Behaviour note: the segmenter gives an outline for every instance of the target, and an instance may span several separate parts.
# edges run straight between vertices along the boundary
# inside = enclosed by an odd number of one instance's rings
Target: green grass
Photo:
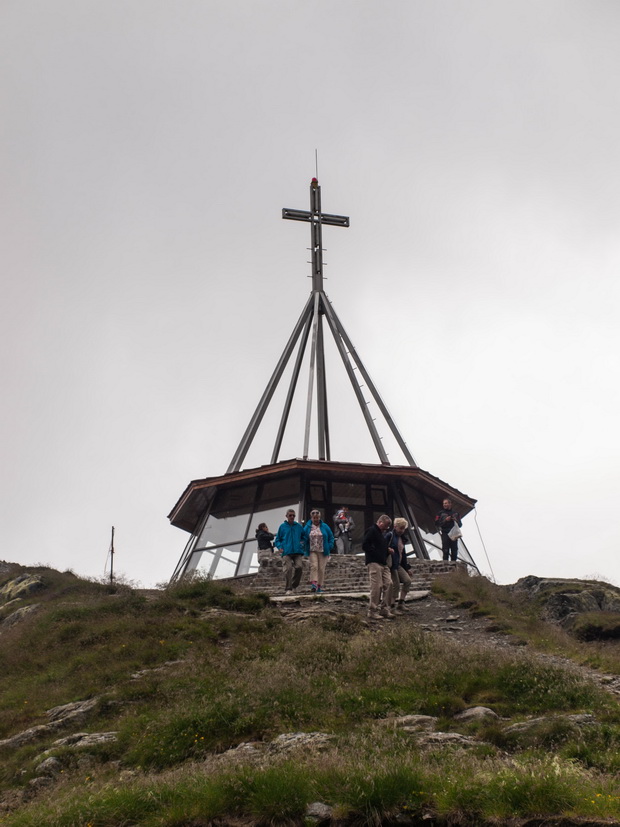
[[[519,760],[509,766],[496,758],[481,760],[466,754],[437,755],[426,760],[406,749],[404,743],[388,739],[382,750],[370,735],[323,754],[276,760],[269,766],[242,767],[185,766],[157,777],[142,776],[120,783],[111,776],[97,780],[84,775],[80,790],[65,785],[61,792],[31,804],[0,822],[6,827],[116,827],[127,824],[205,827],[218,819],[241,819],[250,824],[302,824],[307,804],[318,800],[330,806],[336,819],[349,825],[380,825],[402,813],[416,818],[426,813],[449,819],[450,823],[483,823],[519,817],[528,818],[577,815],[613,819],[620,817],[620,784],[614,779],[605,779],[576,765],[553,758]]]
[[[620,639],[620,613],[611,611],[599,612],[589,612],[581,614],[577,617],[574,624],[571,629],[572,634],[580,640],[585,641],[607,640],[615,641]]]
[[[556,624],[547,622],[542,619],[544,604],[547,598],[556,592],[578,591],[578,586],[561,585],[545,590],[534,599],[524,590],[516,590],[511,587],[497,586],[483,577],[469,577],[461,571],[438,577],[433,585],[433,593],[476,616],[484,616],[491,620],[496,630],[512,636],[515,642],[528,644],[542,651],[560,654],[577,662],[615,674],[620,674],[620,640],[618,628],[619,613],[613,612],[601,612],[585,613],[579,617],[569,633]],[[582,581],[595,591],[598,584],[594,581]],[[615,587],[605,587],[617,591]]]
[[[441,589],[452,601],[487,614],[510,633],[525,636],[535,629],[530,647],[482,648],[424,633],[414,622],[397,623],[373,633],[355,616],[314,618],[301,625],[286,625],[264,596],[236,594],[229,588],[204,580],[183,584],[148,600],[127,586],[110,587],[39,568],[47,588],[30,598],[40,609],[0,635],[0,738],[46,721],[45,709],[91,696],[99,699],[95,712],[77,730],[119,732],[119,741],[89,750],[88,771],[75,750],[58,751],[65,772],[52,789],[0,819],[2,827],[34,825],[203,825],[228,816],[259,824],[302,824],[307,803],[320,800],[332,806],[336,816],[350,824],[379,824],[403,812],[414,816],[426,812],[485,819],[560,814],[620,816],[616,775],[619,768],[620,714],[616,700],[575,672],[535,657],[534,644],[558,652],[561,646],[585,663],[587,644],[552,635],[521,600],[480,579],[444,578]],[[245,741],[267,743],[283,732],[330,732],[331,746],[319,754],[309,749],[290,756],[268,753],[255,765],[218,756]],[[471,734],[481,739],[480,746],[465,751],[450,746],[419,749],[413,736],[384,725],[384,719],[407,714],[439,715],[442,728]],[[0,796],[28,785],[42,754],[63,731],[0,755]],[[503,722],[458,723],[453,714],[473,705],[487,705],[513,722],[531,715],[552,716],[534,728],[510,736]],[[577,726],[565,716],[585,711],[596,716],[593,725]]]

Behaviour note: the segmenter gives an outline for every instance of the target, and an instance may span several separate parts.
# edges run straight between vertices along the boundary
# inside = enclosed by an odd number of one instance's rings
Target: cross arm
[[[282,213],[282,218],[287,219],[308,222],[316,221],[319,217],[322,224],[350,227],[349,216],[344,216],[321,213],[317,215],[307,211],[283,208]]]

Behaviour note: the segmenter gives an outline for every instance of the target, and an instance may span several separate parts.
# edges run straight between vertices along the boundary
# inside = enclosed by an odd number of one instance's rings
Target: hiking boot
[[[396,616],[391,610],[387,608],[383,608],[380,613],[381,618],[388,619],[394,619]]]
[[[397,611],[405,612],[409,611],[409,608],[405,605],[405,601],[403,600],[398,600],[395,609]]]
[[[374,611],[370,610],[372,611],[368,611],[367,616],[369,620],[379,620],[382,618],[381,617],[378,611]]]

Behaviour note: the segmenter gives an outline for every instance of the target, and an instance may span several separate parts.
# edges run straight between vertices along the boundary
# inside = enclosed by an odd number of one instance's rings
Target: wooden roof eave
[[[447,497],[458,502],[462,515],[468,514],[475,506],[476,500],[463,493],[431,474],[418,467],[311,460],[305,460],[297,458],[215,477],[205,478],[191,481],[168,516],[172,524],[189,532],[194,531],[200,515],[218,488],[294,473],[310,473],[315,472],[323,477],[340,478],[355,482],[357,478],[368,480],[369,472],[376,483],[393,481],[395,477],[404,482],[409,482],[426,494],[440,500]],[[196,498],[203,500],[201,508],[196,508]]]

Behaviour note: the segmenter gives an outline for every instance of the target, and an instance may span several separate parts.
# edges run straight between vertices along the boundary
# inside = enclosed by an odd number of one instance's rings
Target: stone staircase
[[[326,572],[325,595],[368,592],[368,575],[363,555],[333,555],[328,562]],[[281,557],[275,555],[264,562],[256,573],[217,581],[229,584],[246,591],[261,592],[274,596],[282,595],[284,591],[284,582]],[[453,571],[460,563],[410,558],[410,574],[413,580],[412,591],[421,591],[428,590],[436,576]],[[303,560],[304,569],[299,592],[309,592],[309,570],[308,559]]]

